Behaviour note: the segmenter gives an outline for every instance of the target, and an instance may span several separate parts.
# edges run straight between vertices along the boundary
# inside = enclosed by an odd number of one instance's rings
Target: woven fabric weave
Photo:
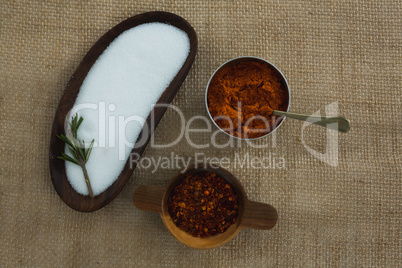
[[[28,266],[107,267],[144,266],[257,267],[343,267],[347,266],[380,267],[401,267],[401,132],[401,4],[397,0],[381,1],[156,1],[19,1],[1,0],[0,8],[0,267]],[[204,100],[205,88],[212,73],[222,63],[237,56],[256,56],[269,60],[283,72],[289,82],[292,98],[289,111],[309,114],[337,106],[340,113],[351,119],[352,130],[346,134],[329,134],[337,139],[337,153],[329,148],[337,163],[331,165],[313,155],[310,151],[325,152],[329,135],[323,127],[309,126],[303,129],[303,123],[287,119],[274,135],[259,140],[252,145],[269,144],[265,149],[254,148],[246,143],[221,149],[211,146],[211,134],[206,132],[189,133],[193,143],[210,145],[203,149],[196,149],[184,138],[173,147],[161,149],[148,146],[143,156],[149,158],[176,155],[188,158],[197,156],[234,158],[246,156],[252,158],[272,155],[270,159],[285,159],[285,168],[255,168],[230,162],[228,169],[242,182],[250,199],[271,204],[278,209],[279,219],[276,227],[269,231],[243,229],[231,242],[218,249],[199,251],[180,245],[164,227],[158,214],[137,210],[132,203],[132,193],[140,184],[163,185],[179,170],[174,167],[165,169],[137,168],[118,198],[101,210],[91,213],[79,213],[66,206],[54,190],[49,174],[48,156],[51,128],[56,108],[69,79],[83,57],[96,40],[114,25],[131,16],[153,10],[167,11],[180,15],[191,23],[198,34],[199,48],[195,63],[172,103],[184,113],[186,122],[195,115],[207,116]],[[154,133],[155,144],[171,142],[178,136],[181,122],[175,110],[169,109]],[[206,122],[198,119],[192,123],[192,128],[205,128]],[[229,139],[223,133],[215,138],[222,145]]]

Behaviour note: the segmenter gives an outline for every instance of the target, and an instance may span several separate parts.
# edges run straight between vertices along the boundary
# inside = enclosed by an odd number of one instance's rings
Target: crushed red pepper
[[[224,179],[215,173],[211,172],[204,171],[186,175],[181,181],[173,190],[168,200],[168,210],[173,221],[179,228],[196,237],[206,237],[225,232],[229,226],[235,223],[238,215],[238,198],[231,185]]]

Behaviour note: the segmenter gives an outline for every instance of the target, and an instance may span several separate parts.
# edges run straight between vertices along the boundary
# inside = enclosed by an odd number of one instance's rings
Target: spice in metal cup
[[[256,57],[240,57],[229,61],[220,66],[213,74],[207,86],[206,99],[206,104],[209,115],[217,127],[226,133],[235,137],[245,139],[254,139],[262,137],[270,133],[282,123],[284,117],[279,117],[272,114],[273,110],[287,111],[290,103],[290,97],[288,84],[282,73],[273,65],[267,61]]]

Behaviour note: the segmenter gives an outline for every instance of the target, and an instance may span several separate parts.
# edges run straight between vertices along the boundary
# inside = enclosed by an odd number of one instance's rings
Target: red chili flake
[[[187,175],[181,181],[173,190],[168,200],[168,207],[169,213],[175,224],[181,229],[196,237],[206,237],[225,232],[230,225],[235,223],[238,215],[238,198],[232,187],[228,184],[226,180],[214,173],[203,171]]]

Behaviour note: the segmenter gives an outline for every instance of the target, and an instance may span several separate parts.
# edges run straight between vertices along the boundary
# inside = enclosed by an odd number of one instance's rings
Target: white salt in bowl
[[[278,117],[280,121],[271,131],[266,134],[259,137],[253,138],[244,138],[233,135],[227,132],[218,125],[213,118],[209,110],[208,103],[208,91],[211,82],[215,75],[221,70],[228,67],[238,64],[242,62],[257,62],[265,64],[270,68],[274,70],[281,78],[281,82],[284,85],[288,95],[287,105],[286,112],[288,112],[290,107],[291,95],[288,83],[285,77],[281,71],[273,64],[266,60],[258,57],[248,56],[241,56],[243,57],[238,57],[227,61],[218,67],[211,76],[206,87],[205,97],[205,101],[206,109],[208,113],[209,117],[215,126],[224,133],[229,136],[237,139],[244,140],[256,140],[264,138],[272,133],[281,126],[285,118],[286,117]]]

